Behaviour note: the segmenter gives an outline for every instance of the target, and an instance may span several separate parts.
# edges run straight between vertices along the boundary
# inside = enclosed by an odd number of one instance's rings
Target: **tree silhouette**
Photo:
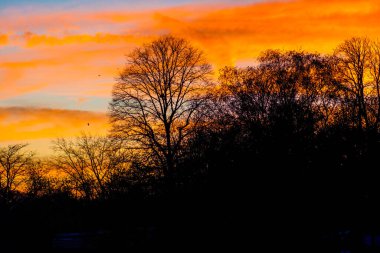
[[[348,91],[349,100],[353,100],[353,108],[356,126],[361,129],[370,127],[370,120],[369,118],[367,98],[369,86],[368,74],[371,55],[371,43],[369,39],[365,38],[354,37],[341,43],[334,52],[340,60],[339,62],[340,66],[340,73],[342,76],[342,80]]]
[[[6,201],[11,201],[12,197],[12,193],[20,187],[22,183],[24,183],[27,170],[31,165],[34,154],[23,149],[28,145],[26,144],[16,144],[12,145],[8,145],[7,147],[0,147],[0,188],[1,194]]]
[[[57,152],[52,163],[53,167],[67,175],[72,183],[74,188],[80,196],[89,199],[97,197],[104,197],[108,194],[106,185],[114,174],[121,170],[127,169],[127,164],[128,160],[124,149],[121,148],[120,142],[106,137],[100,137],[83,134],[75,140],[57,139],[54,143],[54,147]]]
[[[378,129],[380,121],[380,41],[374,41],[376,42],[372,42],[371,47],[370,70],[370,74],[372,79],[372,86],[371,95],[375,96],[376,100],[374,104],[375,108],[377,105],[377,107],[374,112],[375,116],[375,123],[376,121],[374,128]]]
[[[33,163],[29,166],[26,172],[25,190],[29,197],[37,198],[42,196],[51,194],[53,190],[52,182],[53,178],[49,176],[50,169],[44,161],[38,159],[34,159]]]
[[[134,50],[127,58],[127,66],[121,74],[113,90],[110,106],[110,113],[112,125],[112,134],[127,141],[127,148],[136,149],[143,157],[145,161],[159,166],[164,176],[168,179],[172,177],[175,166],[175,161],[183,143],[190,133],[192,127],[196,126],[199,121],[197,112],[205,99],[205,91],[209,83],[208,77],[211,72],[211,66],[205,60],[201,51],[191,46],[186,40],[170,36],[164,36],[152,42]]]
[[[222,88],[214,107],[222,114],[219,118],[224,120],[228,118],[244,127],[249,132],[261,130],[278,130],[278,136],[284,136],[288,134],[295,133],[301,137],[311,134],[333,123],[339,111],[338,107],[341,103],[341,85],[335,73],[334,65],[337,60],[333,57],[296,51],[284,52],[268,50],[259,57],[257,66],[245,68],[226,68],[222,70],[219,80]]]
[[[375,218],[380,211],[377,204],[380,197],[376,165],[380,148],[380,43],[364,38],[353,38],[343,42],[332,55],[295,51],[267,50],[260,55],[254,65],[249,67],[226,67],[221,69],[217,87],[210,82],[211,67],[205,60],[201,51],[193,47],[185,40],[171,36],[164,36],[135,50],[127,57],[127,64],[114,87],[109,111],[112,128],[108,137],[102,137],[83,134],[75,139],[59,139],[54,142],[55,154],[46,161],[35,158],[32,153],[25,151],[26,144],[18,144],[0,148],[0,212],[4,217],[0,237],[13,251],[15,242],[28,240],[34,242],[46,237],[45,245],[52,245],[51,240],[63,231],[90,231],[85,233],[70,233],[69,237],[63,237],[62,244],[79,234],[83,241],[79,247],[87,245],[105,251],[121,246],[123,250],[180,248],[191,243],[195,248],[206,243],[210,248],[230,246],[235,247],[243,241],[251,242],[259,248],[276,240],[281,248],[296,248],[302,243],[328,252],[333,244],[347,239],[347,233],[356,240],[349,250],[363,252],[375,249],[378,245],[360,246],[366,234],[371,235],[368,240],[374,245],[380,232],[380,222]],[[247,233],[247,227],[253,228],[255,235]],[[87,242],[97,241],[91,246]]]

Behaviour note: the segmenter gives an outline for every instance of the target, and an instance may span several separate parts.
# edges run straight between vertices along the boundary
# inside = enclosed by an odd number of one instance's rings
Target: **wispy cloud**
[[[0,43],[6,43],[12,47],[0,49],[0,73],[7,84],[13,91],[2,92],[2,96],[13,96],[18,93],[33,92],[38,89],[44,92],[64,92],[69,96],[77,93],[78,97],[97,91],[109,95],[111,85],[100,87],[100,83],[112,84],[116,75],[124,63],[124,56],[133,48],[163,33],[170,33],[187,38],[205,51],[210,61],[217,67],[253,60],[261,51],[269,48],[292,49],[302,49],[314,51],[329,52],[342,40],[354,35],[376,37],[380,32],[378,24],[380,13],[377,0],[360,1],[346,0],[321,1],[311,0],[262,2],[240,1],[236,7],[229,0],[217,6],[214,1],[208,1],[205,5],[196,0],[195,5],[185,0],[181,6],[170,7],[170,1],[166,2],[166,7],[131,10],[114,10],[100,11],[95,8],[82,9],[78,8],[58,9],[51,12],[37,11],[22,16],[15,8],[5,15],[0,25],[0,29],[9,35],[0,35]],[[14,49],[13,53],[8,52],[10,48]]]

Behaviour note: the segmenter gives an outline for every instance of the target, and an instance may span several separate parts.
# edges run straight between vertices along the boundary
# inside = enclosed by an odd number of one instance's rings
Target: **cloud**
[[[0,107],[0,126],[1,130],[0,135],[0,141],[18,141],[38,139],[52,139],[60,137],[71,137],[79,135],[81,131],[83,131],[95,134],[106,134],[108,127],[108,119],[106,113],[100,113],[84,111],[38,108],[12,107]]]
[[[232,0],[220,5],[213,1],[202,4],[198,1],[194,4],[186,3],[172,8],[168,7],[132,10],[123,8],[103,11],[91,9],[59,9],[50,11],[38,10],[21,15],[17,10],[6,12],[0,24],[0,30],[5,31],[7,44],[18,49],[13,52],[7,51],[0,57],[0,75],[4,84],[0,89],[3,98],[27,92],[39,92],[83,97],[89,94],[100,96],[109,96],[111,88],[119,71],[125,65],[125,55],[135,47],[147,42],[161,34],[170,33],[189,39],[194,45],[205,51],[207,57],[217,68],[244,62],[247,66],[262,51],[269,48],[290,49],[300,49],[330,53],[338,43],[352,36],[367,36],[375,39],[380,33],[378,22],[380,18],[380,11],[377,0],[299,0],[295,1],[240,1],[235,7]]]
[[[96,43],[103,44],[126,43],[137,40],[131,35],[108,34],[106,33],[97,33],[94,35],[81,34],[77,35],[70,35],[59,37],[50,36],[44,35],[37,35],[33,34],[29,35],[25,42],[26,42],[26,46],[31,47],[42,45],[47,46],[61,46],[73,44],[81,44]]]
[[[26,46],[63,46],[76,44],[88,48],[89,44],[108,44],[104,46],[127,43],[138,45],[160,34],[169,32],[188,38],[202,46],[210,56],[211,60],[220,65],[233,63],[242,58],[253,58],[262,50],[269,47],[296,48],[302,47],[313,50],[328,51],[340,41],[354,35],[362,35],[377,36],[380,29],[377,24],[380,14],[377,0],[362,1],[342,0],[300,0],[298,1],[267,1],[242,5],[244,1],[235,6],[231,4],[218,6],[207,4],[188,4],[171,8],[164,8],[153,10],[125,11],[81,11],[52,13],[43,15],[35,15],[31,18],[26,18],[25,22],[31,23],[40,30],[52,30],[43,34],[37,34],[24,38]],[[110,34],[107,30],[114,30]]]
[[[60,95],[82,96],[91,94],[104,95],[109,96],[112,85],[117,74],[124,63],[125,58],[123,49],[129,47],[117,45],[105,48],[88,45],[68,45],[66,46],[40,47],[32,49],[23,49],[16,53],[3,56],[0,60],[0,98],[7,98],[24,94],[26,92],[48,92]],[[103,85],[107,82],[108,86]]]
[[[378,2],[374,0],[364,1],[342,0],[334,0],[310,1],[303,0],[299,1],[285,1],[271,2],[234,7],[230,7],[215,11],[210,11],[195,19],[186,20],[186,16],[176,15],[177,11],[168,11],[156,14],[154,24],[144,28],[153,32],[159,30],[166,30],[178,35],[186,37],[193,41],[197,41],[208,54],[213,62],[220,66],[230,63],[234,64],[238,60],[253,59],[263,50],[270,48],[297,49],[301,48],[312,51],[331,52],[334,47],[343,40],[353,36],[364,36],[375,37],[380,34],[380,28],[377,24],[380,17]]]
[[[0,46],[5,45],[8,43],[8,36],[4,34],[0,34]]]

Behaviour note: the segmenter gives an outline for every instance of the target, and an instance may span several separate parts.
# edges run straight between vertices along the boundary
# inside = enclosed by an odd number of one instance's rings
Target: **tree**
[[[186,40],[170,36],[164,36],[135,50],[127,56],[127,66],[120,75],[112,93],[113,100],[110,104],[110,114],[113,127],[112,134],[127,141],[127,148],[138,150],[150,164],[159,165],[165,178],[171,178],[175,168],[175,161],[185,140],[189,135],[192,128],[199,123],[199,109],[205,100],[205,91],[209,86],[209,75],[211,71],[211,66],[205,60],[202,52],[189,44]]]
[[[74,190],[82,197],[89,199],[100,197],[104,197],[108,194],[106,185],[118,170],[125,170],[128,164],[128,161],[125,149],[122,149],[120,142],[107,137],[91,136],[84,134],[74,140],[62,139],[57,139],[54,143],[54,148],[57,153],[53,161],[53,166],[68,176],[73,185]]]
[[[268,130],[275,124],[280,124],[279,131],[282,136],[286,134],[286,130],[301,132],[300,136],[307,136],[305,130],[311,133],[325,127],[333,121],[338,109],[341,86],[335,72],[334,64],[337,58],[313,53],[291,51],[287,52],[268,50],[259,57],[257,66],[245,68],[223,68],[220,77],[221,88],[220,98],[216,103],[217,110],[221,111],[223,116],[218,118],[227,119],[228,113],[233,120],[246,128]]]
[[[7,147],[0,147],[0,190],[4,198],[8,201],[10,201],[12,197],[12,193],[19,188],[22,184],[24,182],[27,170],[32,164],[34,154],[32,152],[24,151],[24,149],[28,144],[16,144],[12,145],[8,145]]]
[[[335,51],[335,55],[340,59],[339,64],[343,82],[349,92],[348,95],[352,97],[355,121],[356,121],[356,125],[359,129],[368,128],[370,127],[370,123],[367,99],[370,83],[368,79],[369,64],[371,59],[371,41],[367,38],[354,37],[341,43]]]
[[[380,41],[375,41],[377,42],[372,42],[371,47],[370,69],[370,75],[372,79],[372,92],[371,92],[376,99],[375,106],[378,106],[377,107],[374,113],[376,114],[376,119],[375,128],[377,129],[380,122]]]
[[[28,168],[26,172],[25,188],[26,192],[29,196],[34,198],[44,196],[50,194],[52,191],[51,182],[52,178],[48,176],[49,174],[49,168],[46,163],[41,160],[34,160],[34,161]]]

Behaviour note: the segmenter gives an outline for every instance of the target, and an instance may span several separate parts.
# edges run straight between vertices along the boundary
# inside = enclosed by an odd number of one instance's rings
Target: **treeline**
[[[3,207],[13,209],[25,202],[44,199],[45,203],[65,199],[65,205],[70,201],[85,203],[108,203],[111,213],[116,209],[130,213],[130,207],[141,220],[145,214],[154,220],[177,218],[182,222],[187,219],[201,227],[207,221],[213,229],[204,231],[203,240],[209,232],[224,238],[246,238],[247,234],[238,232],[231,235],[233,229],[240,231],[245,224],[260,233],[273,233],[287,227],[296,227],[284,243],[291,243],[293,236],[301,236],[304,242],[312,243],[302,231],[307,231],[316,236],[336,227],[375,224],[376,204],[380,197],[377,185],[378,155],[380,151],[379,133],[380,115],[380,44],[365,38],[352,38],[341,43],[331,55],[298,51],[264,51],[252,67],[226,67],[220,70],[218,81],[212,80],[212,68],[205,60],[201,51],[193,47],[185,40],[169,36],[164,36],[133,51],[127,58],[127,64],[114,87],[109,109],[112,126],[109,136],[101,137],[83,135],[74,140],[60,139],[54,142],[55,155],[47,161],[40,161],[24,150],[25,144],[2,147],[0,151],[0,200]],[[310,218],[300,222],[300,215],[316,215],[317,208],[322,221]],[[355,215],[351,210],[358,207],[362,208]],[[222,214],[222,219],[210,218]]]

